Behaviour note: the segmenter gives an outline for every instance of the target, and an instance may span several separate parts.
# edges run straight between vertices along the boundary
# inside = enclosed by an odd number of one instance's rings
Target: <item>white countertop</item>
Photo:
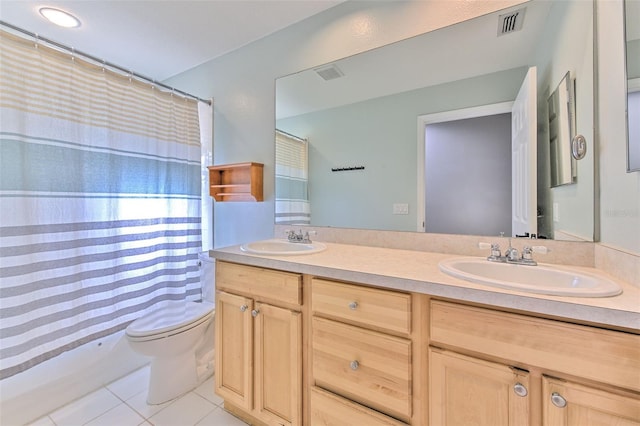
[[[412,292],[420,293],[540,314],[632,330],[640,333],[640,289],[594,268],[570,266],[574,269],[605,277],[618,283],[623,288],[623,293],[615,297],[593,298],[552,296],[515,291],[469,282],[449,276],[439,270],[438,263],[442,260],[461,256],[446,254],[331,243],[325,243],[327,250],[314,254],[270,256],[251,254],[240,250],[240,246],[233,246],[210,251],[210,256],[216,259],[267,268],[276,269]]]

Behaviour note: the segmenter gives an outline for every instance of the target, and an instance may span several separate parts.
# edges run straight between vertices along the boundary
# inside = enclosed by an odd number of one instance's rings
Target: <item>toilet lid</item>
[[[212,313],[214,308],[213,304],[204,302],[200,303],[189,301],[168,301],[161,307],[135,320],[127,327],[126,332],[128,335],[136,337],[147,336],[166,332],[184,327],[196,322]]]

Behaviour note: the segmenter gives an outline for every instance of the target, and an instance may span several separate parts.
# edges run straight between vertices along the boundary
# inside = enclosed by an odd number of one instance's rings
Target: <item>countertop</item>
[[[605,277],[616,282],[622,287],[623,293],[614,297],[591,298],[554,296],[521,292],[468,282],[448,275],[439,270],[438,263],[443,260],[461,256],[457,255],[332,243],[324,243],[327,247],[323,252],[301,255],[257,255],[241,251],[239,245],[212,250],[210,256],[220,260],[267,268],[276,269],[399,290],[482,304],[599,325],[640,333],[640,289],[594,268],[572,266],[569,268]],[[553,267],[563,268],[560,264]]]

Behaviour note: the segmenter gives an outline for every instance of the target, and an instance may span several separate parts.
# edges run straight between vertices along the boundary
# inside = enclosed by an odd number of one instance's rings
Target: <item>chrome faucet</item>
[[[505,258],[507,262],[517,262],[518,260],[518,250],[511,245],[511,238],[508,239],[509,242],[509,246],[505,252]]]
[[[479,248],[484,248],[482,249],[490,248],[491,254],[487,258],[488,261],[521,265],[536,266],[537,262],[533,258],[533,252],[547,254],[550,250],[543,246],[527,246],[523,247],[521,255],[518,255],[518,250],[511,245],[511,238],[508,238],[508,247],[502,256],[499,243],[494,243],[490,244],[486,243],[479,243]],[[503,237],[504,233],[501,233],[501,237]]]
[[[295,230],[286,230],[287,238],[289,242],[296,243],[308,243],[306,244],[312,243],[310,238],[310,234],[315,234],[315,231],[307,231],[303,234],[302,230],[300,229],[297,234]]]

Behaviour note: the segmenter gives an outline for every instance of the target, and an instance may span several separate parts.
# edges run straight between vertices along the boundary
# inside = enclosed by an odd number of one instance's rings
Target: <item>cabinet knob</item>
[[[241,307],[240,305],[240,310],[241,312],[245,312],[248,308],[248,306],[246,305],[242,305]]]
[[[251,311],[252,318],[253,316],[254,318],[257,317],[260,311],[259,310],[255,310],[255,309]]]
[[[551,393],[551,401],[555,406],[559,408],[563,408],[566,407],[567,403],[566,399],[563,396],[556,392]]]
[[[358,306],[358,303],[355,301],[352,302],[348,304],[350,305],[348,305],[351,310],[356,310]]]
[[[520,383],[516,383],[513,388],[514,392],[517,396],[524,397],[528,395],[528,392],[526,387]]]
[[[356,360],[352,360],[350,364],[350,368],[355,371],[356,370],[359,368],[359,362]]]

